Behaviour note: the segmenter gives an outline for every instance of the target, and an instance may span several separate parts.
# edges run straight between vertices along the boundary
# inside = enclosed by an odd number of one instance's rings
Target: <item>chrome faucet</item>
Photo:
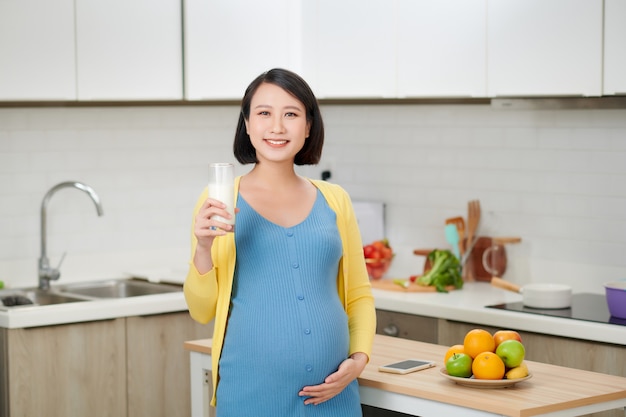
[[[63,257],[57,268],[52,268],[49,263],[46,252],[46,221],[47,205],[50,199],[55,192],[63,188],[72,187],[83,191],[88,194],[95,204],[98,216],[103,216],[103,211],[99,196],[96,193],[90,186],[79,182],[70,181],[57,184],[50,189],[44,196],[41,206],[41,255],[39,259],[39,267],[38,271],[39,279],[39,288],[45,290],[50,289],[50,280],[58,280],[60,276],[59,266],[65,255]]]

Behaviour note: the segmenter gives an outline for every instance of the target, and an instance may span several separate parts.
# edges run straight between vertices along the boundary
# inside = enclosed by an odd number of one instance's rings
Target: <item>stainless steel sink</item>
[[[133,279],[123,279],[121,280],[114,280],[69,284],[55,287],[55,290],[65,294],[84,296],[94,298],[122,298],[162,294],[183,291],[180,286],[166,284],[156,283]]]
[[[25,288],[0,290],[0,311],[18,310],[36,306],[43,306],[103,299],[125,298],[182,292],[182,286],[148,282],[143,280],[130,278],[126,279],[114,279],[102,281],[74,283],[51,287],[48,291],[37,288]]]
[[[0,310],[16,309],[37,306],[43,306],[50,305],[86,301],[89,299],[72,296],[68,294],[63,294],[37,289],[23,289],[19,290],[8,290],[0,291]]]

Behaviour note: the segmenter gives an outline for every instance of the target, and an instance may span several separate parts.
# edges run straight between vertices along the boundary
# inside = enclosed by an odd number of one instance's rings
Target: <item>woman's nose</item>
[[[284,129],[284,126],[283,121],[281,117],[274,117],[272,123],[272,133],[283,133]]]

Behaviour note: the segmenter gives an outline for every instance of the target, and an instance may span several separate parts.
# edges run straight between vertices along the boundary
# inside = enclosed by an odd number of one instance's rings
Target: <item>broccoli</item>
[[[457,289],[462,288],[463,284],[461,270],[462,268],[458,258],[450,250],[443,250],[435,249],[429,253],[427,257],[431,265],[431,269],[422,276],[417,279],[417,284],[425,286],[435,286],[438,292],[448,292],[446,286],[452,285]]]

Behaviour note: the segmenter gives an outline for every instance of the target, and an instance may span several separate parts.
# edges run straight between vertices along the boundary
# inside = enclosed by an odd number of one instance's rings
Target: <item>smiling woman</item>
[[[281,114],[287,121],[299,118],[304,118],[307,127],[305,136],[307,140],[292,162],[298,165],[313,165],[318,163],[320,159],[324,142],[324,127],[320,110],[314,95],[307,83],[298,76],[294,77],[290,76],[288,71],[280,70],[274,70],[266,72],[253,81],[247,89],[242,101],[242,105],[234,142],[234,155],[241,164],[257,163],[256,151],[251,142],[252,138],[249,134],[248,127],[251,118],[257,110],[269,118],[269,109],[258,108],[253,111],[252,106],[265,106],[272,105],[268,100],[270,96],[257,97],[260,87],[273,87],[274,93],[289,96],[289,103],[281,103],[288,107],[284,109],[273,109],[274,111],[283,110],[289,110]],[[276,88],[283,92],[277,92]],[[251,103],[255,98],[255,104]],[[280,103],[274,103],[277,107]]]
[[[292,164],[296,154],[303,148],[306,140],[309,136],[310,124],[307,120],[304,106],[294,97],[281,88],[273,84],[264,83],[258,88],[251,102],[251,111],[249,118],[245,121],[246,131],[250,138],[250,142],[255,149],[258,163],[263,163],[263,160],[269,159],[278,161],[285,160],[290,164]]]
[[[304,415],[322,417],[361,417],[361,410],[357,378],[369,360],[375,329],[375,310],[364,259],[360,233],[349,195],[339,186],[302,177],[296,174],[294,165],[318,164],[324,141],[324,128],[317,101],[306,81],[288,70],[274,69],[258,76],[245,91],[233,148],[235,156],[241,164],[254,164],[249,173],[235,179],[236,206],[235,225],[216,230],[213,217],[225,215],[223,204],[202,194],[196,206],[192,242],[192,258],[185,286],[185,294],[191,316],[201,322],[215,321],[213,344],[212,368],[214,393],[212,403],[216,406],[217,416],[244,417],[252,415],[263,417]]]

